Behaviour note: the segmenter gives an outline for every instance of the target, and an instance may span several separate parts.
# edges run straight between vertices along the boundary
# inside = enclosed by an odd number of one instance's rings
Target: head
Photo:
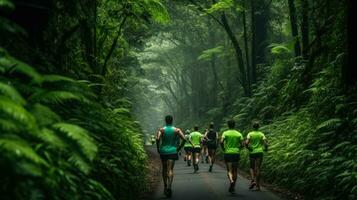
[[[198,125],[195,125],[194,127],[194,131],[198,131]]]
[[[211,129],[215,128],[214,127],[214,123],[212,122],[210,122],[209,127]]]
[[[234,129],[235,125],[235,121],[232,119],[228,121],[227,124],[229,129]]]
[[[185,134],[190,134],[190,130],[187,129],[185,132]]]
[[[170,115],[168,115],[165,117],[165,121],[167,125],[172,125],[173,119],[174,118]]]
[[[253,129],[258,130],[260,126],[259,122],[257,121],[253,121],[252,125]]]

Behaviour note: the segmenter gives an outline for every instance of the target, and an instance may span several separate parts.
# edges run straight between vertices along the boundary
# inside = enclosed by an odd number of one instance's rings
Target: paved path
[[[193,167],[188,167],[181,156],[180,160],[176,161],[174,172],[174,179],[172,187],[173,194],[171,199],[184,200],[223,200],[227,199],[254,200],[276,200],[281,198],[268,191],[264,188],[260,191],[251,191],[248,189],[249,185],[249,181],[241,176],[238,177],[238,181],[236,187],[236,194],[233,195],[228,192],[228,180],[225,168],[224,168],[214,164],[213,172],[208,172],[208,164],[204,164],[200,163],[199,167],[200,167],[198,174],[193,174]],[[163,183],[161,180],[161,184],[155,193],[154,199],[165,199],[163,192]]]

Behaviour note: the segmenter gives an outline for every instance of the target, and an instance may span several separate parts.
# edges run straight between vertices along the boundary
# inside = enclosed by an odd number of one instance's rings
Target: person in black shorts
[[[167,197],[171,197],[172,193],[171,187],[173,180],[173,175],[174,177],[173,171],[175,160],[178,160],[178,152],[184,145],[186,141],[185,136],[179,128],[172,126],[173,117],[169,115],[165,117],[166,125],[162,128],[160,128],[157,134],[156,141],[157,146],[157,150],[160,155],[161,160],[162,164],[162,174],[164,185],[164,193]],[[178,142],[181,137],[182,141],[178,147]],[[193,147],[193,145],[189,140],[189,142]]]
[[[235,123],[233,120],[229,120],[227,123],[229,129],[222,134],[220,143],[222,148],[224,152],[224,157],[226,165],[227,173],[228,178],[230,183],[230,186],[228,191],[231,193],[235,193],[235,186],[237,179],[237,173],[238,165],[240,158],[240,149],[243,147],[244,143],[242,134],[234,129],[235,125]]]
[[[215,156],[217,147],[218,139],[218,132],[214,131],[214,124],[212,121],[209,126],[209,130],[207,130],[205,134],[205,138],[207,139],[207,146],[208,150],[209,164],[210,162],[209,172],[212,172],[212,168],[215,161]]]

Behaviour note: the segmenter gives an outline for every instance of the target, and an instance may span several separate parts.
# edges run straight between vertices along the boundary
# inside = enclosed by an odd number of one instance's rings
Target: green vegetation
[[[237,123],[237,127],[245,136],[251,129],[252,120],[259,119],[270,143],[270,150],[264,158],[263,175],[266,181],[302,194],[308,199],[357,199],[357,193],[357,90],[357,75],[353,75],[352,57],[347,49],[351,36],[347,25],[350,0],[182,0],[178,1],[164,0],[0,0],[0,166],[1,198],[6,199],[133,199],[146,189],[145,174],[147,157],[143,148],[144,135],[154,133],[163,122],[163,116],[169,113],[174,115],[176,125],[185,130],[198,123],[203,131],[211,120],[223,131],[227,120],[233,118]],[[247,169],[247,159],[242,159],[241,167]]]

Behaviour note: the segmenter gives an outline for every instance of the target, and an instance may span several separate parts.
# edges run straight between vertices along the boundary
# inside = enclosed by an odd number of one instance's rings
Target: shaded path
[[[195,200],[200,199],[205,200],[238,199],[247,200],[245,199],[256,200],[276,200],[280,199],[280,198],[263,187],[261,192],[251,191],[248,189],[249,185],[249,182],[250,181],[239,175],[238,180],[236,187],[236,195],[231,195],[228,191],[228,180],[226,174],[226,170],[222,167],[215,165],[212,173],[208,172],[208,164],[204,164],[200,163],[200,171],[196,174],[193,173],[193,167],[187,167],[185,162],[183,161],[183,157],[180,157],[180,160],[176,161],[174,172],[174,180],[172,188],[173,192],[173,195],[171,199],[190,200]],[[157,189],[154,194],[154,199],[165,199],[165,196],[163,194],[163,184],[162,179],[160,185]]]

